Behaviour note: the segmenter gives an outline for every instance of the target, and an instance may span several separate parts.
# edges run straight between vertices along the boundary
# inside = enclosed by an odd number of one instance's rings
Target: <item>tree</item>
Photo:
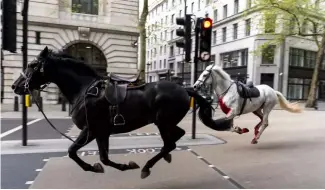
[[[305,107],[314,107],[315,105],[319,71],[324,58],[325,44],[325,13],[324,8],[325,4],[325,0],[255,0],[255,6],[251,9],[259,10],[262,16],[260,22],[264,28],[264,34],[271,34],[274,38],[258,48],[258,51],[266,52],[264,50],[271,45],[275,45],[281,43],[289,36],[303,36],[312,39],[318,47],[315,66],[313,72],[310,90]]]

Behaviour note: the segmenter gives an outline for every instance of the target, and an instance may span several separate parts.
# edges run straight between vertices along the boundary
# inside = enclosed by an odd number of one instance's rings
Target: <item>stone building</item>
[[[213,20],[211,58],[216,63],[223,67],[233,78],[242,77],[253,81],[255,85],[262,84],[266,84],[282,92],[288,99],[303,100],[307,98],[310,86],[313,70],[316,60],[317,47],[315,43],[311,38],[299,36],[295,36],[287,37],[282,45],[271,46],[267,49],[270,55],[268,58],[253,53],[259,46],[275,37],[266,32],[264,28],[259,24],[261,17],[260,11],[254,11],[246,15],[243,12],[254,7],[254,1],[250,0],[187,0],[186,11],[187,14],[193,14],[197,17],[205,17],[206,13]],[[186,85],[190,85],[194,82],[193,78],[194,64],[183,62],[184,56],[183,49],[177,48],[175,42],[179,39],[176,33],[176,29],[180,27],[176,22],[176,17],[184,17],[185,5],[183,0],[153,0],[149,7],[147,50],[148,69],[147,76],[147,81],[157,81],[164,77],[168,73],[172,73],[184,79]],[[325,58],[321,68],[317,95],[318,99],[325,100]],[[199,63],[198,68],[198,75],[200,75],[207,65]],[[192,52],[194,49],[194,31],[192,34]],[[279,30],[282,28],[277,28],[274,30]]]
[[[32,61],[45,46],[55,50],[64,50],[70,54],[85,61],[95,67],[97,71],[104,75],[110,72],[118,73],[122,76],[134,74],[137,72],[137,57],[138,48],[135,44],[138,38],[139,34],[137,27],[139,6],[137,0],[38,0],[30,1],[29,10],[28,43],[28,62]],[[17,29],[17,53],[14,54],[3,50],[2,73],[2,77],[2,103],[12,103],[14,94],[10,86],[18,76],[22,69],[22,55],[20,50],[22,43],[22,18],[20,13],[17,13],[18,24]],[[44,103],[54,104],[58,103],[59,97],[59,91],[55,84],[51,84],[46,90],[50,92],[41,92]],[[23,3],[17,0],[17,11],[20,12]]]

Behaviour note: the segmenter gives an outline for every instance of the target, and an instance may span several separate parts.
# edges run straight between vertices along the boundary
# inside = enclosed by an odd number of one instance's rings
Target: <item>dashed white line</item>
[[[85,156],[85,152],[83,152],[82,151],[81,156]]]
[[[49,161],[49,159],[43,159],[44,163],[45,162]]]
[[[22,129],[22,125],[21,125],[19,126],[18,126],[1,134],[0,137],[0,139],[4,137],[17,131]],[[41,118],[37,119],[31,121],[26,124],[29,125],[30,125],[39,121],[43,119]]]
[[[216,167],[213,165],[207,165],[212,168],[212,167]]]
[[[26,181],[28,182],[24,183],[28,185],[33,184],[34,181]]]
[[[36,169],[35,171],[39,172],[43,170],[41,169]]]
[[[200,156],[197,156],[197,158],[202,159],[204,157]]]
[[[222,176],[226,179],[230,179],[230,177],[228,176]]]

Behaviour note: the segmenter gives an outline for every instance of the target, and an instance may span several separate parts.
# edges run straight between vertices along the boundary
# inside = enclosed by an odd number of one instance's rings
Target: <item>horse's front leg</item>
[[[76,140],[69,148],[68,151],[69,157],[73,160],[85,171],[90,171],[98,173],[102,173],[104,172],[103,167],[99,164],[94,164],[94,166],[91,165],[85,162],[81,159],[78,157],[77,152],[79,149],[86,145],[94,139],[93,133],[92,135],[88,127],[85,127],[80,133],[79,137]]]
[[[140,168],[135,162],[131,161],[130,160],[129,164],[124,164],[116,163],[110,160],[109,160],[108,156],[109,152],[109,137],[107,136],[100,136],[102,137],[97,137],[96,139],[99,151],[100,158],[101,162],[105,165],[110,166],[116,169],[123,171],[132,169],[136,169]]]

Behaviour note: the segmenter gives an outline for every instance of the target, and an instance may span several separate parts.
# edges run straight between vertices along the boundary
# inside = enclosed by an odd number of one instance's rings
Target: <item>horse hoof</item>
[[[257,144],[259,142],[255,139],[254,138],[251,142],[251,144]]]
[[[172,158],[171,154],[167,154],[164,158],[165,161],[169,163],[171,163],[172,159]]]
[[[140,168],[139,165],[132,161],[130,161],[129,164],[128,164],[130,169],[136,169]]]
[[[96,163],[93,165],[94,171],[94,172],[99,173],[104,173],[104,169],[100,163]]]
[[[243,128],[242,131],[242,133],[248,133],[249,131],[249,129],[245,128]]]
[[[151,172],[150,171],[150,170],[146,171],[142,171],[141,174],[141,178],[143,179],[149,176]]]

